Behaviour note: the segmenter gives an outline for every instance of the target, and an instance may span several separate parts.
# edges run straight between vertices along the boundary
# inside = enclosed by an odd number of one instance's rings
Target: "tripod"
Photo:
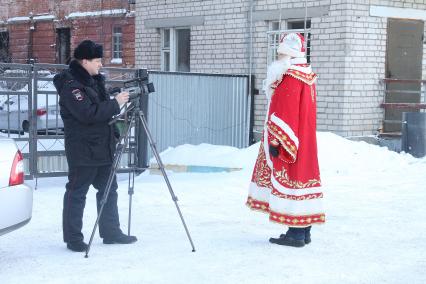
[[[113,181],[120,163],[121,157],[126,147],[129,143],[132,125],[137,125],[138,120],[141,122],[148,139],[152,151],[157,161],[157,163],[167,185],[170,194],[174,202],[192,248],[192,252],[195,252],[195,248],[191,237],[178,204],[178,199],[174,193],[163,164],[150,131],[144,114],[140,107],[140,97],[131,102],[130,106],[124,113],[113,119],[110,123],[111,124],[120,118],[130,113],[130,120],[127,124],[123,135],[120,136],[117,148],[114,157],[111,170],[101,202],[101,204],[94,227],[91,234],[90,240],[86,249],[85,258],[88,258],[88,254],[101,216],[109,195]],[[134,183],[134,178],[136,167],[132,166],[131,176],[129,175],[129,209],[128,232],[130,236],[131,209]],[[132,179],[132,186],[130,186],[130,182]]]

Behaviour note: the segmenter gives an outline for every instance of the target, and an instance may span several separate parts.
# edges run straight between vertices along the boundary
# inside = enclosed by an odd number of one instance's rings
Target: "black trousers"
[[[83,216],[86,200],[86,196],[90,186],[93,185],[97,190],[96,196],[97,202],[97,209],[99,213],[100,205],[105,190],[110,172],[112,166],[108,166],[90,167],[78,167],[70,168],[68,174],[68,182],[66,185],[66,191],[64,195],[63,206],[63,234],[64,242],[69,242],[82,241],[84,238],[82,232],[83,220]],[[115,176],[113,181],[107,201],[104,206],[103,212],[99,222],[99,233],[101,238],[107,238],[115,236],[121,233],[119,219],[117,204],[117,182]]]

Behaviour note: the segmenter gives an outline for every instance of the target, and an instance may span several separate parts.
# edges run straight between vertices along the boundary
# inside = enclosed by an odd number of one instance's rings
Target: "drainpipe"
[[[250,0],[250,4],[249,23],[249,77],[249,93],[251,93],[251,83],[253,59],[253,14],[254,4],[254,0]]]
[[[305,10],[304,25],[304,35],[305,39],[304,44],[305,54],[305,58],[307,58],[307,44],[308,40],[307,27],[307,21],[308,11],[307,4],[307,0],[305,0],[304,5]],[[312,27],[312,24],[311,25]]]
[[[254,0],[250,0],[249,24],[249,46],[248,50],[249,54],[249,76],[248,89],[250,98],[249,105],[248,115],[250,116],[250,120],[247,126],[248,136],[248,145],[254,144],[254,115],[251,115],[252,113],[254,114],[254,85],[252,73],[253,73],[253,20]]]
[[[136,4],[136,0],[128,0],[128,7],[127,12],[130,13],[131,11],[131,5],[135,5]]]
[[[33,19],[33,14],[31,11],[29,15],[30,20],[29,37],[27,53],[27,63],[30,63],[34,61],[33,56],[33,39],[35,27],[35,23]]]

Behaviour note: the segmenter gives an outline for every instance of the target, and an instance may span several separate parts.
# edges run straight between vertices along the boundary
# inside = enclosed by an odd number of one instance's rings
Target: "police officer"
[[[79,252],[85,251],[87,247],[82,232],[82,222],[86,196],[90,185],[97,189],[96,197],[98,211],[101,206],[100,202],[103,196],[111,169],[116,145],[116,140],[113,126],[108,124],[112,116],[120,113],[120,106],[126,103],[129,99],[129,94],[125,92],[118,94],[114,99],[110,98],[105,89],[105,78],[98,72],[102,66],[103,47],[90,40],[85,40],[78,45],[74,51],[74,59],[69,63],[69,68],[54,77],[54,83],[59,95],[60,113],[64,123],[65,143],[65,149],[69,170],[63,204],[63,237],[68,249]],[[116,176],[114,178],[111,189],[101,217],[99,221],[99,232],[104,244],[129,244],[137,241],[137,237],[124,234],[120,228],[117,204],[117,187]]]

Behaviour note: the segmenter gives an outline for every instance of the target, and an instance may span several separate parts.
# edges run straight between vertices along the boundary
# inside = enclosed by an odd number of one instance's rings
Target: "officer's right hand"
[[[128,102],[129,100],[129,93],[127,92],[123,92],[119,93],[119,94],[115,96],[115,98],[120,106]]]

